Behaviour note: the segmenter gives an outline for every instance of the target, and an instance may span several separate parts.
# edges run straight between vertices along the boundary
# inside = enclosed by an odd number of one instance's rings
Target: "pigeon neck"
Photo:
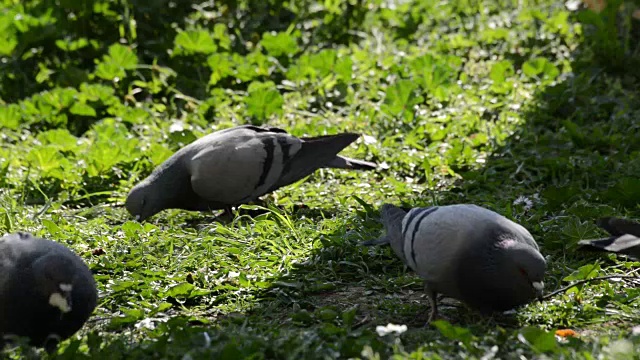
[[[406,264],[406,259],[404,255],[404,239],[402,235],[402,222],[407,212],[397,207],[388,207],[383,210],[383,218],[382,218],[385,228],[387,237],[394,253]]]
[[[181,156],[177,153],[163,163],[151,174],[147,180],[150,186],[154,189],[153,195],[157,204],[161,204],[165,208],[183,208],[193,206],[199,202],[199,198],[194,192],[191,186],[190,175],[183,162],[179,160]]]
[[[149,177],[149,183],[159,190],[154,192],[154,195],[165,200],[169,203],[173,203],[176,201],[192,192],[189,173],[185,168],[183,163],[179,161],[177,157],[173,157],[161,164]]]

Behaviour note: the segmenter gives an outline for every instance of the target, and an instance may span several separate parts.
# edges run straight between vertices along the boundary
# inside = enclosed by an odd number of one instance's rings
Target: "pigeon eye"
[[[522,268],[519,268],[519,271],[523,276],[528,277],[528,275],[526,271]]]

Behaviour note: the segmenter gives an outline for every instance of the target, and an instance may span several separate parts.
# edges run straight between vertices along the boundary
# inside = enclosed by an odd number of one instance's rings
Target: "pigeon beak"
[[[140,221],[141,216],[138,214],[139,215],[135,215],[135,219],[136,221]]]
[[[539,282],[532,282],[532,286],[538,291],[543,291],[544,287],[544,283],[541,281]]]
[[[534,289],[535,289],[539,298],[541,298],[543,294],[544,287],[544,283],[541,281],[539,282],[532,282],[532,285]]]

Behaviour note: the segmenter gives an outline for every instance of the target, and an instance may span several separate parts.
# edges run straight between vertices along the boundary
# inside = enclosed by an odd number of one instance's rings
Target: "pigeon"
[[[597,225],[607,231],[611,236],[606,238],[582,240],[577,243],[583,248],[594,251],[609,252],[626,255],[640,261],[640,223],[626,219],[611,217],[604,217],[597,220]]]
[[[92,313],[97,303],[97,289],[92,273],[79,256],[60,243],[33,236],[25,232],[17,232],[0,238],[0,345],[4,345],[4,341],[13,338],[27,338],[30,344],[36,347],[44,347],[48,350],[55,349],[59,341],[66,339],[80,329]]]
[[[379,238],[361,243],[369,246],[373,245],[390,244],[393,251],[405,264],[422,278],[431,308],[427,324],[438,317],[436,299],[437,293],[456,299],[483,313],[510,310],[540,297],[544,288],[543,278],[546,270],[546,262],[531,234],[522,226],[491,210],[473,204],[462,204],[405,209],[389,204],[383,204],[380,210],[382,222],[387,234]]]
[[[372,170],[378,168],[374,163],[351,159],[336,154],[357,139],[360,135],[351,133],[305,138],[294,137],[281,128],[242,125],[209,134],[180,149],[159,166],[147,177],[131,189],[125,203],[126,208],[138,221],[142,221],[165,209],[180,209],[196,211],[207,211],[223,209],[229,214],[232,207],[251,202],[263,195],[302,179],[320,168],[331,168],[365,170]]]

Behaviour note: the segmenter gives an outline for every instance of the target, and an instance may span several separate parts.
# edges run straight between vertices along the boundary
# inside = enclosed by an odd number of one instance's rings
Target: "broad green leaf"
[[[0,128],[18,129],[20,125],[20,121],[22,117],[20,111],[20,107],[15,104],[0,106]]]
[[[518,335],[518,339],[522,342],[528,345],[535,351],[538,353],[556,353],[560,351],[560,349],[556,340],[554,332],[550,332],[534,327],[528,326],[523,328]]]
[[[535,58],[524,62],[522,69],[524,74],[529,77],[544,77],[550,79],[554,79],[558,76],[559,72],[558,68],[547,59],[545,58]]]
[[[81,102],[75,102],[69,111],[73,114],[85,116],[89,116],[94,117],[97,115],[95,109],[85,103]]]
[[[16,37],[11,36],[8,34],[0,34],[0,55],[11,55],[13,51],[16,47],[18,45],[18,41]]]
[[[600,264],[588,264],[581,267],[575,271],[571,274],[563,278],[563,281],[570,281],[583,280],[596,277],[599,275],[600,268]]]
[[[64,173],[64,169],[67,165],[68,161],[59,151],[57,147],[53,146],[43,146],[41,147],[34,148],[27,154],[26,158],[31,167],[40,172],[41,176],[46,177],[52,177],[62,179],[69,175]]]
[[[75,40],[60,39],[55,41],[56,46],[61,49],[65,51],[75,51],[79,49],[81,49],[89,45],[90,44],[87,38],[83,37]]]
[[[44,145],[52,145],[63,151],[72,151],[78,148],[78,139],[74,136],[66,129],[54,129],[39,133],[36,138]]]
[[[126,221],[121,227],[123,231],[128,239],[135,239],[138,233],[139,232],[143,230],[142,226],[139,222],[135,221]]]
[[[228,76],[233,74],[233,63],[230,59],[229,55],[225,53],[216,53],[208,56],[207,62],[211,71],[209,82],[210,85],[215,85],[222,79]]]
[[[110,104],[114,100],[118,101],[114,97],[115,91],[113,87],[100,84],[96,84],[82,83],[79,88],[80,91],[79,98],[88,101],[101,101],[106,104]]]
[[[171,156],[173,152],[161,143],[152,143],[147,154],[151,163],[155,166],[159,165]]]
[[[103,79],[108,80],[121,79],[125,77],[126,73],[124,69],[113,62],[101,62],[96,65],[95,75]]]
[[[245,99],[245,103],[247,107],[247,113],[259,121],[263,121],[274,114],[281,114],[284,101],[282,96],[272,83],[267,83],[253,82],[249,87],[249,94]]]
[[[469,346],[474,339],[474,336],[468,328],[461,327],[453,325],[446,321],[442,320],[434,320],[431,324],[439,330],[442,335],[451,340],[455,341],[459,341],[465,345],[465,346]]]
[[[109,47],[109,51],[108,62],[112,62],[123,69],[127,70],[131,70],[136,69],[138,63],[138,59],[136,55],[130,47],[119,44],[114,44]]]
[[[54,236],[58,235],[62,231],[59,226],[52,221],[47,219],[42,219],[42,223],[45,228],[47,228],[48,232],[52,235]]]
[[[210,54],[216,51],[217,48],[211,36],[207,31],[201,30],[194,30],[190,31],[183,31],[178,33],[174,41],[174,53],[177,55],[188,55],[196,53]]]
[[[165,296],[177,298],[190,298],[191,292],[195,289],[194,285],[187,282],[182,282],[182,283],[175,285],[171,287],[165,292]]]
[[[503,83],[509,77],[514,75],[514,70],[513,66],[511,62],[507,60],[503,60],[494,64],[491,69],[490,73],[490,77],[495,84],[499,85]]]
[[[231,40],[229,37],[228,30],[226,25],[222,23],[217,23],[214,27],[213,38],[217,40],[219,47],[226,50],[231,50]]]
[[[288,33],[284,32],[277,33],[273,32],[274,33],[266,33],[264,34],[260,43],[267,51],[271,55],[277,57],[282,55],[286,55],[291,56],[298,52],[298,48],[296,38],[292,35]]]
[[[96,76],[108,80],[118,80],[124,78],[126,75],[126,70],[132,70],[137,68],[138,60],[137,56],[130,47],[125,46],[118,44],[114,44],[109,47],[108,55],[104,56],[101,62],[97,64],[95,72]]]
[[[387,114],[394,117],[402,117],[405,119],[409,119],[413,117],[413,106],[422,101],[421,97],[416,96],[415,91],[418,87],[414,81],[402,79],[387,88],[386,95],[382,109]]]

